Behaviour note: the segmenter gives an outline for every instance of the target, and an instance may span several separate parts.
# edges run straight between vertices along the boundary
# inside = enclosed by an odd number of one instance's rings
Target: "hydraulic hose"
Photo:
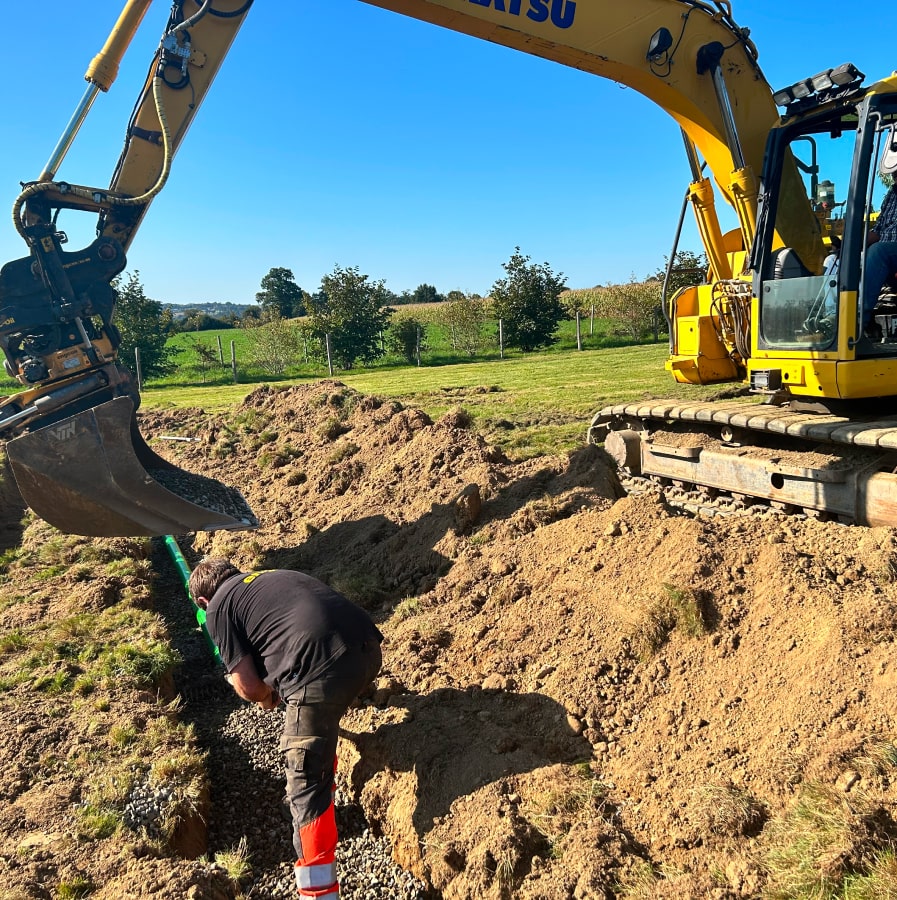
[[[220,654],[209,633],[206,624],[206,611],[198,606],[189,592],[189,581],[191,570],[176,541],[172,535],[164,535],[164,542],[182,578],[187,595],[194,609],[196,620],[201,629],[209,647],[215,658],[216,662],[221,663]]]

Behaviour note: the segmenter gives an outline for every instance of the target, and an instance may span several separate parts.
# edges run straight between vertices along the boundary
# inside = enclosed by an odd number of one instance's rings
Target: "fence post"
[[[332,378],[333,374],[333,367],[331,355],[330,335],[325,333],[325,341],[327,360],[329,374]]]
[[[417,366],[420,367],[421,365],[421,329],[419,324],[416,329],[416,354]]]
[[[580,352],[582,349],[581,324],[581,315],[579,309],[576,312],[576,330],[577,348]]]
[[[236,357],[235,348],[235,341],[231,339],[230,343],[231,357],[231,365],[233,378],[233,382],[236,384],[238,380]]]
[[[224,365],[224,357],[221,336],[220,334],[216,335],[219,357],[219,361],[222,366]]]
[[[595,305],[592,302],[590,309],[590,336],[593,336],[594,332]]]
[[[503,359],[504,357],[504,349],[503,326],[503,321],[500,317],[498,321],[499,342],[500,358]]]
[[[141,361],[139,348],[135,348],[135,356],[137,380],[137,387],[138,393],[142,391],[143,383]]]

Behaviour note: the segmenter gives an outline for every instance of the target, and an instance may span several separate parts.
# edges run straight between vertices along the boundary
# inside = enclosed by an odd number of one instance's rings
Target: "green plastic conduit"
[[[163,537],[165,544],[182,578],[185,589],[195,612],[195,616],[209,647],[215,658],[216,662],[221,663],[220,654],[207,629],[205,610],[197,606],[190,593],[189,588],[190,568],[173,536],[167,535]]]

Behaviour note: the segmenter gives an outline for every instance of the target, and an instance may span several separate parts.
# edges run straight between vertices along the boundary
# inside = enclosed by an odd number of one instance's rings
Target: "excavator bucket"
[[[255,528],[259,523],[239,492],[214,480],[189,473],[165,461],[150,449],[138,431],[133,401],[127,397],[119,397],[17,438],[6,444],[7,456],[24,501],[41,518],[66,533],[104,537],[177,535],[194,531]]]

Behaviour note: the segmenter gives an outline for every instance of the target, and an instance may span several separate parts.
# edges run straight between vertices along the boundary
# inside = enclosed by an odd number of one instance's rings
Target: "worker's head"
[[[240,570],[227,559],[218,557],[209,557],[199,562],[190,575],[188,586],[190,594],[198,606],[205,608],[220,585],[234,575],[240,574]]]

